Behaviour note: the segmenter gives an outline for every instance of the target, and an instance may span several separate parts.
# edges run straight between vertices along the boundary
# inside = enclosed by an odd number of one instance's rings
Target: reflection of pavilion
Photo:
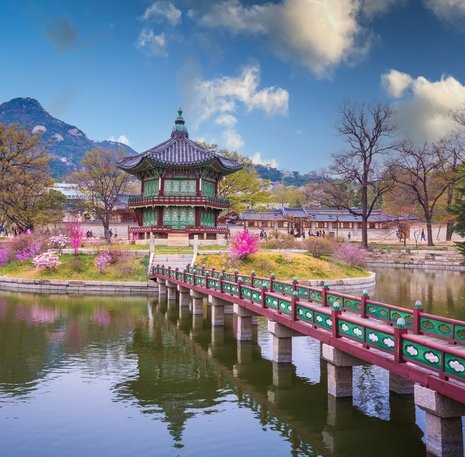
[[[381,442],[386,455],[417,455],[425,450],[420,438],[421,432],[415,424],[413,399],[403,399],[400,407],[396,396],[390,401],[391,419],[388,423],[366,415],[352,405],[352,401],[328,399],[325,383],[312,384],[295,374],[295,368],[291,365],[275,364],[261,357],[257,344],[235,343],[230,328],[210,328],[209,322],[204,321],[202,326],[181,329],[176,323],[177,318],[175,311],[166,313],[157,306],[154,313],[153,329],[138,327],[129,350],[138,356],[139,372],[137,378],[122,383],[116,387],[120,397],[136,399],[146,413],[162,413],[169,424],[168,428],[175,441],[175,446],[180,447],[184,428],[188,419],[218,404],[221,389],[232,386],[240,404],[255,412],[262,425],[276,431],[290,443],[292,455],[354,455],[363,454],[370,450],[375,454]],[[322,363],[322,377],[325,377],[325,365]],[[217,332],[221,333],[221,338],[215,337]]]

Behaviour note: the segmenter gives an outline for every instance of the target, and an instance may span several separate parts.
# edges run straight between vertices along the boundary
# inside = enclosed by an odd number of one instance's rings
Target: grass
[[[317,259],[308,254],[292,253],[277,253],[261,252],[250,256],[241,261],[230,261],[226,254],[216,255],[199,255],[196,261],[197,265],[204,265],[209,268],[221,269],[224,268],[228,271],[232,271],[236,268],[243,274],[250,274],[253,270],[259,277],[267,277],[273,272],[277,279],[292,279],[294,276],[301,280],[314,280],[325,279],[330,280],[348,278],[367,277],[369,273],[363,268],[344,264],[326,259]]]
[[[125,258],[120,258],[116,264],[109,265],[105,271],[101,273],[97,270],[94,264],[95,255],[81,254],[77,256],[67,254],[63,254],[60,258],[62,264],[53,270],[36,269],[31,261],[25,262],[12,262],[0,267],[0,275],[23,278],[42,279],[79,280],[114,281],[147,281],[148,256],[140,258],[135,257]]]

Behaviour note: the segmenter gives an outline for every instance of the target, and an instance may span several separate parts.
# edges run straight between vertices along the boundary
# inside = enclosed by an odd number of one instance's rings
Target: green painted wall
[[[187,226],[195,226],[195,212],[194,208],[190,207],[178,207],[168,206],[163,209],[163,226],[170,226],[179,229],[184,228]]]
[[[206,209],[201,209],[200,218],[200,222],[202,226],[205,226],[214,227],[215,222],[215,218],[214,211],[209,209],[205,210]]]
[[[195,195],[196,191],[196,180],[186,180],[166,179],[164,182],[164,193],[167,195],[183,194],[186,195]]]
[[[152,208],[144,208],[143,215],[143,224],[144,226],[153,225],[157,225],[157,216],[158,212],[156,209]]]
[[[202,195],[207,196],[215,196],[215,183],[210,181],[202,180]]]
[[[155,179],[149,179],[144,181],[144,195],[148,196],[157,194],[159,190],[159,179],[157,178]]]

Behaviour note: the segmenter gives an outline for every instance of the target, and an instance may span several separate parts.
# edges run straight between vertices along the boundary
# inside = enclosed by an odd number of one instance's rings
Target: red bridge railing
[[[419,303],[413,310],[371,300],[366,292],[359,297],[332,291],[328,287],[318,288],[299,284],[297,280],[289,281],[278,281],[272,276],[268,278],[260,278],[253,275],[241,275],[236,271],[232,273],[211,269],[188,267],[183,271],[173,269],[158,265],[152,269],[152,275],[173,280],[180,283],[212,290],[250,302],[260,314],[260,308],[273,310],[279,314],[287,317],[292,321],[298,321],[327,332],[334,338],[344,337],[362,344],[365,349],[373,348],[391,355],[395,362],[410,362],[437,372],[442,380],[454,379],[465,382],[465,322],[425,313]],[[428,339],[421,335],[427,335],[447,340],[447,343],[440,340]]]

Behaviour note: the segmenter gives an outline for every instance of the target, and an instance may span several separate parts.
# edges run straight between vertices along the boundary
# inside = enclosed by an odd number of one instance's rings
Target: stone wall
[[[453,249],[444,250],[412,249],[395,249],[391,250],[374,248],[367,253],[367,262],[368,266],[383,267],[421,268],[437,269],[456,270],[465,271],[464,258],[457,250]]]
[[[158,285],[154,282],[121,282],[99,281],[63,280],[34,279],[24,278],[16,278],[0,276],[0,289],[3,290],[42,293],[67,294],[107,295],[125,294],[126,295],[151,295],[158,291]]]

